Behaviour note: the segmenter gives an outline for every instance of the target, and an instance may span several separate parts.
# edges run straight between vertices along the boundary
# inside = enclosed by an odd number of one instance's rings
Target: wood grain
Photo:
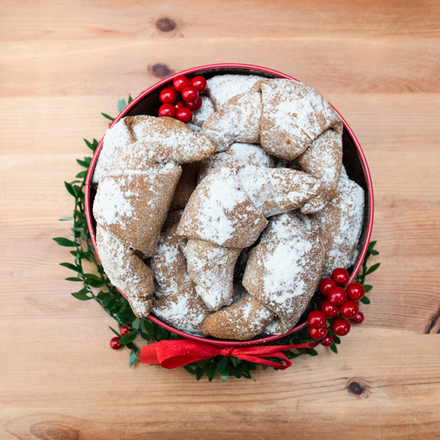
[[[347,0],[205,1],[86,0],[0,1],[0,332],[3,336],[0,351],[0,438],[26,440],[78,439],[83,440],[142,439],[333,439],[340,438],[387,439],[438,439],[440,430],[440,173],[440,123],[440,3],[436,0],[351,2]],[[197,382],[183,370],[167,371],[157,367],[138,366],[130,370],[126,351],[111,351],[108,345],[114,323],[95,303],[77,301],[70,295],[77,285],[63,281],[70,273],[58,263],[71,259],[67,250],[55,245],[52,236],[70,237],[69,224],[57,219],[72,212],[72,200],[62,186],[81,170],[74,159],[90,154],[82,139],[101,138],[108,125],[100,112],[116,115],[117,99],[137,95],[162,77],[185,68],[217,62],[246,62],[278,69],[308,83],[320,90],[348,121],[365,151],[374,182],[376,212],[373,236],[382,255],[374,258],[382,267],[370,277],[372,305],[363,308],[367,320],[344,338],[338,356],[319,346],[319,357],[300,357],[288,371],[256,371],[256,382],[232,379]]]

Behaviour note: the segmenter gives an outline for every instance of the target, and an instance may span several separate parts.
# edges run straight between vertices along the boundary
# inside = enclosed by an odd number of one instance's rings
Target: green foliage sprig
[[[76,276],[65,278],[69,281],[79,283],[82,287],[71,295],[81,301],[95,300],[105,312],[117,322],[119,328],[123,325],[132,330],[122,337],[118,331],[109,326],[110,330],[120,338],[118,343],[125,346],[129,352],[129,367],[135,365],[139,360],[140,348],[133,342],[139,337],[150,343],[174,339],[184,339],[176,334],[170,332],[146,318],[140,318],[136,317],[130,307],[128,302],[112,284],[106,275],[102,266],[95,252],[87,225],[85,213],[85,180],[92,158],[77,159],[77,163],[85,169],[79,172],[71,182],[65,182],[65,186],[70,195],[74,198],[74,208],[72,216],[61,217],[59,221],[73,221],[73,240],[62,237],[53,238],[60,246],[71,248],[70,254],[74,257],[73,263],[65,262],[60,265],[74,272]],[[217,373],[223,382],[230,376],[238,378],[242,377],[253,380],[251,372],[257,370],[257,364],[239,359],[233,356],[217,356],[187,365],[183,367],[199,381],[205,374],[211,382]],[[367,293],[371,290],[373,286],[364,284],[366,276],[372,273],[379,267],[380,262],[368,268],[367,261],[370,256],[380,254],[374,248],[377,242],[371,242],[359,274],[356,279],[363,284]],[[313,341],[308,334],[308,330],[305,328],[297,332],[275,341],[272,345],[287,345],[300,344]],[[317,356],[318,352],[313,348],[298,349],[282,351],[290,359],[303,355]],[[311,303],[314,308],[318,309],[324,298],[318,293],[313,298]],[[94,138],[92,142],[84,139],[87,146],[94,154],[99,142]],[[337,344],[341,343],[341,339],[332,333],[330,325],[329,334],[333,334],[334,340],[331,350],[337,354]],[[91,262],[95,267],[94,273],[86,272],[84,266]],[[120,113],[128,103],[123,99],[118,101],[118,109]],[[370,304],[369,299],[365,296],[361,301],[365,304]],[[112,121],[115,119],[110,116],[102,113],[104,117]],[[269,366],[261,365],[262,369],[266,370]],[[128,104],[133,99],[129,95]]]

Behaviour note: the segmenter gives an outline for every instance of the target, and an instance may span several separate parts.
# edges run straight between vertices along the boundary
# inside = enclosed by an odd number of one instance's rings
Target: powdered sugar
[[[122,119],[106,132],[103,143],[103,146],[97,162],[92,180],[93,183],[96,183],[112,169],[121,155],[125,152],[128,146],[133,142],[133,138],[125,123],[125,119]]]
[[[326,256],[324,266],[324,275],[330,275],[334,268],[341,267],[348,268],[354,261],[356,254],[356,250],[362,228],[364,208],[364,192],[362,188],[347,177],[345,170],[342,171],[339,183],[337,196],[322,210],[312,215],[320,224],[322,229],[326,251]]]
[[[126,177],[116,180],[111,177],[107,177],[101,179],[97,196],[95,199],[94,208],[94,212],[95,218],[99,219],[99,222],[109,225],[112,224],[119,224],[124,229],[126,228],[127,218],[136,219],[133,215],[134,211],[133,205],[131,200],[139,197],[139,193],[128,189]]]
[[[216,111],[222,105],[228,101],[233,97],[246,92],[250,90],[251,88],[257,81],[262,79],[262,77],[254,75],[235,75],[229,74],[227,75],[219,75],[208,79],[206,93],[211,97]]]

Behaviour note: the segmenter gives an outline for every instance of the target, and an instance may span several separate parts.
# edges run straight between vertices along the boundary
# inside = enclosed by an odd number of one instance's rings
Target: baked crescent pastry
[[[188,263],[188,271],[198,293],[210,310],[218,310],[222,307],[231,303],[233,294],[233,276],[235,264],[242,249],[251,246],[256,240],[267,224],[266,217],[297,208],[316,195],[320,190],[320,184],[317,179],[301,171],[279,168],[269,168],[249,165],[238,170],[226,167],[219,168],[208,175],[198,186],[191,197],[179,224],[177,234],[188,241],[184,252]]]
[[[364,191],[358,184],[348,178],[345,169],[343,169],[339,183],[336,197],[322,210],[309,216],[318,223],[320,227],[325,249],[325,260],[323,270],[323,276],[329,276],[335,268],[341,267],[348,268],[355,262],[357,247],[362,229],[364,208]]]
[[[142,282],[144,286],[142,295],[132,295],[124,289],[137,316],[148,316],[152,303],[151,298],[154,288],[151,271],[143,268],[141,263],[146,267],[142,260],[133,258],[135,250],[149,257],[155,254],[161,229],[165,221],[182,171],[180,165],[204,159],[214,153],[215,147],[206,136],[195,134],[182,122],[169,118],[157,118],[149,116],[123,118],[108,131],[110,138],[108,142],[104,139],[103,148],[95,172],[98,187],[93,208],[94,216],[101,232],[99,243],[99,253],[106,255],[112,254],[115,259],[119,257],[106,247],[118,242],[124,244],[124,265],[128,274],[123,283],[118,269],[122,263],[110,264],[104,256],[103,267],[111,281],[118,287],[128,285],[127,276],[135,284]],[[102,240],[104,229],[113,240]]]
[[[189,281],[176,293],[154,302],[152,312],[159,318],[165,322],[181,330],[191,334],[202,335],[198,327],[203,321],[211,313],[194,289],[194,285]]]
[[[126,172],[121,172],[101,177],[96,196],[93,209],[97,223],[128,246],[149,255],[154,255],[161,228],[166,218],[176,186],[181,174],[181,168],[175,165],[168,167],[151,164],[148,170],[136,173]]]
[[[96,231],[96,239],[99,250],[99,254],[104,270],[111,280],[113,285],[124,292],[136,316],[141,317],[147,317],[152,307],[152,302],[151,295],[154,289],[154,285],[152,273],[135,251],[124,244],[116,237],[108,232],[98,224]]]
[[[187,263],[182,251],[179,246],[178,240],[176,234],[178,224],[176,223],[165,232],[161,234],[155,255],[151,259],[151,267],[154,273],[154,277],[156,285],[155,297],[160,299],[176,293],[185,285],[191,281],[187,271]]]
[[[201,182],[207,175],[215,170],[224,166],[231,168],[241,168],[248,165],[257,165],[272,168],[277,165],[277,161],[275,157],[271,156],[262,149],[259,145],[243,143],[235,143],[226,151],[215,154],[201,163],[201,165],[198,177],[198,182]]]
[[[226,339],[234,339],[243,340],[250,339],[265,331],[275,316],[279,316],[272,331],[276,333],[284,333],[292,329],[299,319],[313,295],[321,274],[324,258],[324,250],[318,227],[313,227],[309,232],[293,212],[289,212],[271,218],[268,226],[262,235],[260,243],[252,249],[243,280],[243,285],[249,293],[238,301],[206,318],[199,328],[204,334]]]
[[[292,329],[299,319],[314,293],[321,276],[324,259],[324,248],[318,227],[307,230],[294,213],[286,213],[272,219],[266,233],[262,237],[259,244],[252,250],[243,279],[243,285],[251,295],[267,308],[280,318],[279,333],[284,333]]]
[[[317,198],[311,201],[301,209],[306,213],[316,212],[335,196],[338,180],[342,165],[342,138],[343,124],[338,114],[325,99],[314,89],[304,83],[281,79],[268,79],[256,82],[250,91],[232,98],[203,123],[201,132],[207,135],[217,146],[217,151],[225,151],[235,142],[246,142],[259,143],[266,152],[281,159],[292,160],[303,155],[299,160],[300,168],[322,181],[323,190]]]
[[[224,339],[249,340],[262,333],[265,329],[273,320],[275,314],[250,295],[248,294],[228,307],[222,309],[206,318],[200,326],[201,332],[205,335],[209,335],[217,338]]]
[[[320,180],[322,188],[322,192],[315,198],[306,203],[300,210],[304,213],[310,213],[318,211],[323,208],[326,204],[336,196],[340,176],[342,167],[342,122],[341,127],[337,126],[337,130],[332,129],[328,129],[317,138],[297,160],[300,169]]]

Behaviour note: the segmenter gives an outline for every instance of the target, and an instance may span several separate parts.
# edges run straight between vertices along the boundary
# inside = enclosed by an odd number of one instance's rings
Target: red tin
[[[133,100],[118,116],[111,125],[113,125],[126,116],[132,116],[142,114],[157,116],[157,110],[160,106],[159,93],[163,86],[171,82],[177,75],[195,76],[200,75],[208,79],[213,76],[223,74],[254,74],[269,78],[276,77],[299,81],[288,75],[268,68],[246,64],[232,64],[226,63],[201,66],[189,69],[172,75],[162,80],[150,87]],[[360,240],[361,246],[357,262],[351,273],[349,282],[352,282],[360,268],[366,253],[372,232],[374,207],[372,180],[366,159],[358,140],[345,120],[338,112],[344,124],[343,145],[343,162],[351,179],[355,181],[364,189],[366,198],[363,229]],[[264,344],[274,341],[293,333],[307,326],[307,321],[301,321],[296,327],[286,334],[259,338],[248,341],[239,341],[221,340],[213,338],[204,338],[192,335],[176,329],[150,314],[149,319],[166,329],[188,339],[224,346],[248,346]],[[99,252],[97,248],[95,234],[95,227],[92,208],[94,196],[94,192],[91,186],[91,181],[95,166],[103,144],[102,138],[92,160],[86,179],[85,201],[86,217],[91,239],[99,257]]]

